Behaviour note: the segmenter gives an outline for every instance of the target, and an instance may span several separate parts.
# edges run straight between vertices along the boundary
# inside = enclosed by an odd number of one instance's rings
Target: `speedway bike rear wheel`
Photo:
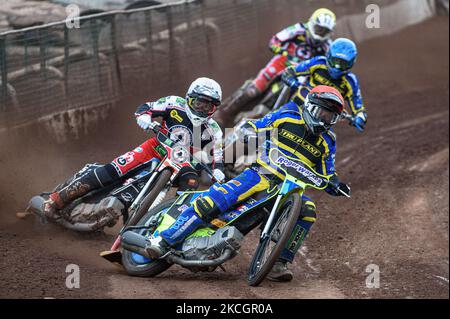
[[[248,284],[251,286],[258,286],[264,279],[271,270],[285,246],[289,239],[297,221],[300,212],[302,201],[300,195],[296,193],[291,194],[277,210],[277,218],[270,230],[268,236],[261,238],[258,246],[253,256],[248,273]]]

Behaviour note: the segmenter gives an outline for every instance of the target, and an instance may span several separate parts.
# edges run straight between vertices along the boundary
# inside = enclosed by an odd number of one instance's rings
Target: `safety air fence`
[[[0,128],[14,127],[45,117],[85,108],[114,106],[120,97],[138,87],[146,87],[151,92],[158,92],[168,88],[184,88],[194,76],[204,74],[221,78],[242,79],[244,70],[256,65],[264,65],[268,55],[268,41],[275,32],[299,21],[305,21],[317,7],[331,7],[340,18],[365,13],[368,5],[375,2],[380,6],[390,6],[402,1],[386,0],[313,0],[189,0],[139,9],[106,12],[53,23],[0,33]],[[356,21],[350,20],[345,21],[344,29]],[[421,3],[431,2],[416,0]]]

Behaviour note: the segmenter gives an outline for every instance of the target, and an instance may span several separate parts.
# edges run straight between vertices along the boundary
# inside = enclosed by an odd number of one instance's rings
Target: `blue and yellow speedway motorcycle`
[[[283,153],[271,141],[266,140],[260,148],[258,156],[262,162],[267,164],[268,170],[275,170],[284,175],[284,180],[273,183],[269,189],[262,191],[247,199],[237,203],[226,212],[221,214],[190,235],[180,244],[158,259],[154,260],[148,255],[149,238],[170,227],[181,213],[185,209],[196,199],[203,195],[203,191],[190,191],[181,193],[179,197],[168,200],[151,209],[133,226],[124,227],[121,232],[121,240],[120,244],[121,262],[127,273],[134,276],[151,277],[162,273],[174,264],[178,264],[194,272],[203,271],[212,271],[237,255],[244,236],[259,225],[261,230],[259,242],[249,267],[247,278],[249,286],[258,286],[270,271],[287,243],[296,240],[291,235],[299,215],[302,203],[301,196],[309,186],[322,191],[330,184],[330,176],[321,175],[304,163]]]

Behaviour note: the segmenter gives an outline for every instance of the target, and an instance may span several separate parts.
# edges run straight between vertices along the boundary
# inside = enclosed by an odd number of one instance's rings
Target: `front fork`
[[[138,195],[129,208],[129,216],[128,220],[130,220],[130,218],[139,207],[142,199],[147,193],[148,190],[157,177],[161,170],[159,169],[162,165],[159,165],[152,170],[154,170],[151,176],[144,186],[140,193]],[[117,237],[110,250],[112,251],[116,251],[119,249],[121,240],[121,235],[124,229],[127,227],[128,223],[126,223],[122,228],[119,233]]]
[[[134,213],[139,207],[142,199],[144,197],[151,185],[159,174],[159,171],[154,171],[151,176],[129,208],[129,216],[128,221]],[[121,240],[121,235],[123,230],[127,227],[128,223],[126,223],[122,228],[117,237],[110,250],[115,251],[119,249]]]
[[[261,241],[265,239],[269,236],[270,231],[272,227],[272,224],[274,220],[281,201],[293,188],[293,184],[287,180],[285,180],[279,193],[277,196],[276,200],[270,214],[262,232],[260,237]]]

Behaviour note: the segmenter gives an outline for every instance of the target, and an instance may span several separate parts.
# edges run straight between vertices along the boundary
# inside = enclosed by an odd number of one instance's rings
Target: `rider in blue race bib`
[[[326,191],[332,195],[339,196],[338,188],[349,194],[350,190],[346,184],[339,182],[334,166],[335,161],[336,139],[332,127],[340,118],[344,105],[344,100],[341,94],[336,89],[326,86],[318,86],[310,91],[301,107],[292,102],[260,119],[248,122],[244,127],[244,131],[261,132],[266,132],[272,135],[271,140],[281,152],[292,158],[298,159],[307,164],[322,175],[331,175],[331,181]],[[190,234],[198,228],[222,213],[238,202],[246,199],[258,192],[268,189],[274,183],[280,184],[285,177],[259,158],[255,164],[235,178],[223,184],[215,184],[200,197],[193,202],[191,206],[183,211],[172,226],[161,232],[155,237],[150,238],[151,244],[148,250],[152,258],[157,258],[165,254],[170,246],[174,246],[181,242]],[[269,275],[268,279],[280,281],[291,281],[294,275],[287,267],[287,262],[292,262],[306,235],[317,218],[315,205],[311,199],[303,194],[302,199],[302,205],[298,220],[291,237],[296,239],[296,244],[287,245]]]

